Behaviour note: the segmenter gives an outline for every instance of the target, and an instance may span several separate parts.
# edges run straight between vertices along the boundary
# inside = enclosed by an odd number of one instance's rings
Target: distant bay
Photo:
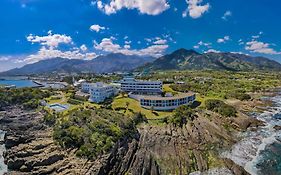
[[[15,85],[17,89],[18,88],[31,87],[38,87],[39,85],[35,83],[31,80],[23,79],[0,79],[0,85],[12,86]]]

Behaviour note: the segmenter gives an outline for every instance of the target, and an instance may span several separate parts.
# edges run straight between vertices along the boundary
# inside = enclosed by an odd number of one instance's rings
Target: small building
[[[116,88],[114,86],[106,84],[99,82],[97,83],[84,83],[83,82],[81,91],[85,93],[89,93],[90,94],[89,101],[91,102],[100,103],[105,101],[105,99],[109,98],[117,94],[118,92]]]
[[[90,86],[94,84],[95,83],[91,83],[83,82],[81,85],[81,91],[85,93],[90,93]]]
[[[136,80],[135,78],[131,77],[124,77],[123,80],[120,81],[121,85],[121,91],[129,93],[130,92],[136,94],[149,94],[147,95],[161,94],[162,92],[162,82],[160,81],[144,81]]]
[[[196,96],[195,95],[195,93],[183,93],[173,96],[168,96],[164,97],[158,96],[140,96],[139,100],[140,102],[140,104],[143,108],[156,110],[163,111],[168,111],[173,110],[183,105],[192,104],[195,100]]]

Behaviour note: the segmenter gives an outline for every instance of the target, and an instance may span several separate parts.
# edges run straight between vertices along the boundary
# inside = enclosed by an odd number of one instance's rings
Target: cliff
[[[198,116],[195,120],[180,128],[168,124],[158,125],[141,124],[138,128],[138,133],[134,139],[126,140],[117,143],[110,153],[103,155],[95,160],[88,160],[75,156],[76,149],[72,149],[64,150],[55,143],[52,138],[52,128],[43,124],[43,115],[39,112],[25,111],[18,107],[13,107],[1,112],[0,113],[0,129],[7,131],[5,142],[7,149],[5,156],[5,160],[10,170],[9,174],[95,174],[125,174],[129,173],[134,174],[187,174],[197,171],[204,172],[210,169],[219,168],[215,170],[224,174],[247,174],[242,168],[235,164],[230,160],[220,158],[218,154],[219,150],[228,148],[236,141],[229,130],[224,127],[228,124],[239,127],[239,123],[225,119],[220,116],[210,112],[202,111],[198,111]],[[246,120],[249,126],[257,125],[258,122],[248,118],[247,116],[239,116],[237,121]]]

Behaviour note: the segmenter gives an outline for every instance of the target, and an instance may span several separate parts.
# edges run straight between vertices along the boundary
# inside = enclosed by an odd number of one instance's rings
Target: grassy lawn
[[[170,84],[164,84],[163,87],[163,91],[167,93],[171,93],[175,95],[175,94],[179,93],[175,91],[170,87]]]
[[[172,114],[172,112],[164,112],[154,111],[159,115],[156,115],[150,110],[145,109],[141,107],[138,101],[127,97],[127,96],[122,97],[120,94],[119,96],[115,97],[112,104],[113,109],[115,109],[119,107],[126,108],[127,108],[126,104],[129,104],[128,109],[130,109],[134,111],[135,112],[140,112],[144,114],[145,114],[148,119],[153,119],[162,118],[168,116]],[[126,112],[124,113],[129,115],[133,112],[130,112],[130,110],[123,111],[121,109],[120,112]]]

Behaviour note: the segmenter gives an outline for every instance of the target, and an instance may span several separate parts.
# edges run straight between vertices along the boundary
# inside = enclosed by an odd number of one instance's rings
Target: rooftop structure
[[[139,100],[140,102],[140,104],[143,108],[157,110],[162,111],[166,111],[173,110],[180,106],[184,105],[191,104],[195,101],[195,93],[191,93],[181,93],[175,96],[162,97],[160,96],[140,96]]]
[[[83,82],[81,91],[85,93],[89,93],[90,94],[89,101],[97,103],[101,103],[102,102],[107,98],[109,98],[117,94],[117,90],[114,86],[106,84],[99,82],[97,83],[84,83]]]
[[[162,93],[162,82],[160,81],[144,81],[136,80],[135,78],[131,77],[124,77],[123,80],[120,81],[121,85],[121,90],[125,92],[131,92],[135,94],[148,94],[152,95],[154,94],[158,94]]]

